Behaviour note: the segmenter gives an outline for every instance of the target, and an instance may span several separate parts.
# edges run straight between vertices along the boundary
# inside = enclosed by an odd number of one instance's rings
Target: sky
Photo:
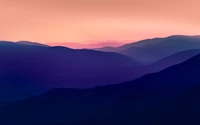
[[[43,43],[53,45],[62,45],[76,48],[87,47],[118,46],[128,42],[132,42],[143,39],[157,37],[163,37],[171,35],[176,35],[180,34],[185,35],[200,35],[200,0],[0,0],[0,40],[5,40],[14,41],[25,40]]]

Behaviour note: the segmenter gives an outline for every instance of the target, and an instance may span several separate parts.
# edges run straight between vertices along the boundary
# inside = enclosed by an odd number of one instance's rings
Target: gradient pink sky
[[[173,34],[196,35],[200,34],[200,0],[0,0],[0,40],[10,40],[12,41],[25,40],[54,45],[64,45],[72,47],[96,47],[108,45],[117,46],[124,43],[147,38],[168,36]]]

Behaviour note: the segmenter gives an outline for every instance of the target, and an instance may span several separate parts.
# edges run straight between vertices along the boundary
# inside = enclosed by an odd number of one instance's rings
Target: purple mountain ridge
[[[20,98],[28,96],[49,90],[51,88],[63,87],[72,88],[78,88],[93,87],[99,85],[113,84],[118,82],[118,79],[114,79],[114,75],[109,77],[107,77],[111,74],[117,69],[124,67],[134,67],[140,65],[137,61],[123,55],[111,52],[103,52],[91,50],[76,50],[64,47],[58,46],[53,47],[49,47],[37,45],[29,45],[21,44],[10,42],[1,41],[0,44],[0,91],[1,89],[0,95],[1,101],[6,100],[11,100]],[[105,77],[108,79],[104,79]]]
[[[124,46],[116,47],[109,47],[96,49],[96,50],[103,51],[107,51],[107,52],[111,51],[126,55],[127,56],[131,57],[137,60],[141,63],[150,64],[155,62],[163,58],[171,55],[178,52],[186,50],[195,49],[200,49],[200,37],[198,36],[194,36],[178,35],[174,35],[172,36],[171,36],[163,38],[159,38],[147,39],[132,43],[123,45]]]
[[[22,45],[11,43],[0,43],[0,60],[1,58],[0,67],[1,68],[0,75],[3,77],[10,76],[18,78],[24,78],[36,81],[39,85],[42,83],[48,83],[49,86],[59,87],[59,85],[68,87],[72,86],[77,87],[91,86],[92,82],[89,80],[100,77],[108,72],[112,69],[124,67],[131,67],[140,64],[132,59],[122,55],[115,53],[109,52],[102,52],[90,50],[75,50],[64,47],[50,47],[32,46]],[[96,86],[98,83],[92,83]],[[59,83],[59,84],[54,84],[54,82]],[[45,80],[43,81],[37,81],[38,80]]]
[[[126,81],[133,80],[138,78],[146,74],[158,72],[165,69],[169,67],[183,62],[196,55],[200,53],[200,49],[197,49],[193,50],[189,50],[183,51],[173,54],[158,61],[154,63],[148,65],[144,65],[135,67],[132,67],[117,69],[114,74],[115,78],[122,82],[126,79]]]
[[[194,93],[191,96],[196,100],[192,101],[179,101],[181,105],[186,107],[188,109],[180,108],[177,104],[172,110],[167,104],[172,102],[181,95],[185,96],[185,92],[196,86],[200,86],[199,68],[200,56],[199,54],[181,63],[170,67],[157,73],[148,74],[138,79],[120,84],[110,85],[87,89],[69,89],[65,88],[55,89],[41,95],[29,98],[12,104],[0,109],[0,124],[12,125],[13,123],[23,125],[35,125],[39,124],[44,125],[49,124],[64,123],[67,125],[90,125],[115,124],[120,125],[124,123],[130,124],[143,125],[154,122],[150,120],[157,120],[159,115],[155,115],[155,112],[162,115],[161,119],[165,119],[166,114],[169,117],[173,115],[173,110],[178,114],[174,117],[179,117],[179,115],[187,115],[186,119],[190,120],[189,115],[196,116],[195,111],[200,111],[197,104],[192,111],[188,110],[194,105],[199,96]],[[160,103],[166,104],[171,113],[167,114],[167,110],[162,113],[159,108],[163,110]],[[193,117],[194,121],[198,119],[198,117]],[[199,88],[194,91],[199,93]],[[171,117],[172,122],[173,122],[173,117]],[[189,104],[190,108],[186,106]]]
[[[160,71],[168,67],[182,62],[199,53],[199,50],[191,50],[180,52],[160,60],[157,62],[149,65],[143,66],[138,63],[134,60],[130,58],[116,53],[110,52],[102,52],[90,50],[82,49],[76,50],[60,46],[51,47],[35,46],[23,45],[11,42],[5,42],[1,41],[0,44],[0,60],[1,58],[0,67],[0,78],[1,88],[0,97],[1,99],[0,104],[3,104],[5,100],[14,100],[37,94],[48,90],[52,88],[62,87],[71,88],[85,88],[119,83],[136,79],[146,74]],[[2,97],[6,95],[6,98]]]

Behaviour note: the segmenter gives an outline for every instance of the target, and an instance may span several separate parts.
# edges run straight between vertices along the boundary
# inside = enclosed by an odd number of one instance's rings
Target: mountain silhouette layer
[[[0,44],[0,84],[0,89],[1,91],[0,100],[12,100],[15,98],[20,98],[24,96],[33,95],[36,91],[36,93],[48,90],[51,88],[60,87],[70,87],[76,88],[91,87],[99,85],[110,84],[115,84],[117,80],[113,79],[114,75],[109,79],[108,75],[113,72],[114,69],[124,67],[130,67],[138,65],[137,61],[123,55],[111,52],[102,52],[90,50],[76,50],[64,47],[58,46],[53,47],[49,47],[38,45],[27,45],[21,44],[5,41],[1,41]],[[108,79],[104,79],[105,75]]]
[[[148,65],[142,66],[136,61],[125,56],[118,54],[110,52],[102,52],[84,49],[78,49],[76,50],[60,46],[51,47],[38,44],[31,44],[29,45],[16,43],[5,41],[0,41],[0,59],[2,60],[0,63],[1,72],[0,70],[0,85],[1,89],[0,94],[0,105],[4,105],[13,101],[45,92],[50,89],[59,87],[76,88],[82,88],[93,87],[101,85],[115,84],[136,79],[146,74],[160,71],[168,67],[182,62],[199,53],[199,50],[190,50],[177,53],[165,58],[160,60],[155,63]]]
[[[126,110],[126,113],[122,112],[115,111],[110,117],[104,117],[92,118],[88,120],[86,120],[80,121],[70,125],[120,125],[124,124],[129,125],[135,124],[133,125],[175,125],[179,124],[186,125],[196,125],[200,124],[199,116],[200,110],[199,106],[200,104],[200,84],[196,85],[191,88],[189,88],[180,95],[174,97],[169,100],[162,102],[155,106],[146,107],[142,107],[145,109],[138,111],[130,111]],[[58,123],[56,124],[51,124],[54,125],[68,125],[65,123]]]
[[[76,50],[60,46],[50,47],[33,46],[21,45],[9,42],[0,42],[0,59],[2,60],[0,63],[1,70],[0,73],[0,78],[5,77],[4,78],[8,77],[18,78],[22,80],[23,78],[29,80],[35,80],[46,79],[46,81],[36,81],[40,85],[41,82],[47,83],[51,86],[55,86],[59,87],[59,85],[63,86],[77,86],[79,83],[80,87],[82,86],[90,86],[89,83],[87,85],[87,78],[93,79],[100,77],[108,72],[112,69],[124,67],[132,67],[138,65],[139,63],[127,57],[116,53],[109,52],[102,52],[90,50]],[[73,83],[70,83],[69,79],[73,80],[74,79]],[[54,82],[59,83],[59,84],[50,84]],[[68,80],[66,84],[65,79]],[[99,84],[96,82],[95,86]]]
[[[123,46],[118,47],[114,48],[114,47],[99,48],[96,50],[105,51],[111,51],[120,53],[133,58],[139,61],[140,61],[140,63],[150,64],[159,60],[163,58],[178,52],[191,49],[199,49],[200,47],[200,37],[198,36],[192,36],[178,35],[174,35],[172,36],[171,36],[163,38],[159,38],[147,39],[132,43],[123,45]]]
[[[189,99],[184,97],[190,89],[200,85],[199,69],[200,59],[200,54],[199,54],[184,62],[170,67],[160,72],[146,75],[138,79],[131,81],[119,84],[103,86],[89,89],[55,89],[39,96],[32,97],[15,103],[5,107],[0,110],[0,118],[1,124],[17,124],[24,125],[49,124],[60,123],[81,125],[82,124],[94,124],[98,125],[103,124],[107,125],[110,124],[115,124],[119,125],[124,124],[128,124],[144,125],[154,123],[158,125],[163,125],[159,123],[164,123],[163,118],[165,121],[165,111],[170,111],[166,115],[174,119],[170,115],[174,111],[177,115],[181,114],[175,104],[183,104],[184,113],[182,116],[186,115],[187,116],[192,115],[196,118],[196,114],[188,114],[186,113],[191,110],[187,106],[191,106],[196,103],[191,103],[186,100],[187,104],[182,103],[183,100],[176,102],[176,98],[178,98]],[[176,109],[165,110],[168,108],[168,104]],[[160,112],[162,116],[160,119],[156,119]],[[196,94],[191,94],[196,100],[200,99],[194,95]],[[177,123],[181,121],[178,118],[176,122]],[[191,118],[187,121],[192,123]],[[154,115],[154,110],[157,115]],[[175,115],[174,117],[180,117]]]
[[[37,46],[50,47],[49,45],[43,44],[37,42],[25,41],[18,41],[15,43],[25,45]]]
[[[116,70],[114,75],[121,79],[126,79],[128,81],[136,79],[146,74],[158,72],[164,69],[169,67],[183,62],[200,53],[200,49],[196,49],[192,50],[189,50],[178,52],[174,54],[159,60],[156,62],[148,65],[144,65],[135,67],[130,67],[118,69]]]

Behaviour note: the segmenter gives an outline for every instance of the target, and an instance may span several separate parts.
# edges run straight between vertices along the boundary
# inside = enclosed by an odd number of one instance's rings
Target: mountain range
[[[1,89],[0,99],[2,104],[4,100],[11,100],[24,97],[37,93],[43,92],[51,88],[60,87],[76,87],[74,88],[89,87],[110,83],[114,83],[108,80],[110,79],[102,79],[98,77],[103,77],[112,72],[111,68],[112,69],[124,67],[134,66],[139,64],[131,58],[116,53],[108,52],[102,52],[90,50],[74,50],[69,48],[56,46],[54,47],[49,47],[38,44],[30,45],[16,43],[5,41],[1,41],[0,44],[0,84],[0,91]]]
[[[61,46],[50,46],[34,42],[26,41],[13,42],[5,41],[0,41],[0,120],[0,124],[5,125],[11,125],[15,124],[24,125],[125,125],[175,125],[179,124],[188,125],[196,125],[200,124],[199,116],[200,110],[200,76],[200,51],[199,36],[191,36],[175,35],[164,38],[160,38],[148,39],[115,48],[107,47],[98,50],[82,49],[73,49]],[[112,51],[113,52],[104,52],[102,51]]]
[[[146,75],[138,79],[120,84],[110,85],[87,89],[55,89],[41,95],[29,98],[12,104],[5,107],[0,110],[0,118],[1,124],[9,125],[14,123],[22,125],[55,124],[60,123],[78,125],[91,125],[95,124],[97,125],[118,124],[116,125],[129,124],[141,125],[150,124],[156,124],[161,125],[161,123],[166,124],[164,121],[169,119],[168,123],[174,124],[180,123],[184,123],[181,119],[182,117],[186,118],[183,121],[191,120],[193,119],[197,121],[197,113],[199,113],[198,106],[195,101],[199,99],[199,95],[194,92],[198,93],[200,84],[200,78],[198,74],[200,73],[199,67],[200,59],[200,54],[199,54],[184,62],[170,67],[160,72]],[[186,107],[190,105],[193,110],[190,111],[190,107]],[[175,117],[179,118],[173,121]],[[182,112],[178,112],[181,108]],[[191,102],[188,102],[189,98]],[[195,92],[193,90],[195,87]],[[192,96],[192,98],[188,97]]]
[[[177,35],[172,35],[174,36],[170,36],[163,38],[159,38],[147,39],[136,42],[135,42],[118,47],[110,47],[96,48],[95,50],[111,52],[115,52],[131,57],[135,59],[141,63],[146,64],[150,64],[155,62],[163,58],[171,55],[178,52],[191,49],[199,49],[200,47],[200,38],[199,36],[195,36]]]
[[[59,87],[76,88],[85,88],[118,83],[133,80],[142,76],[146,74],[160,71],[168,67],[182,62],[192,57],[200,52],[198,49],[194,50],[189,50],[173,54],[168,57],[159,60],[155,63],[148,65],[141,65],[138,61],[128,57],[116,53],[110,52],[104,52],[85,49],[72,49],[60,46],[56,46],[52,47],[34,42],[32,43],[27,41],[17,42],[16,43],[5,41],[0,41],[0,60],[1,58],[0,67],[1,68],[0,75],[1,88],[0,97],[0,105],[3,105],[16,100],[42,93],[50,89]]]

